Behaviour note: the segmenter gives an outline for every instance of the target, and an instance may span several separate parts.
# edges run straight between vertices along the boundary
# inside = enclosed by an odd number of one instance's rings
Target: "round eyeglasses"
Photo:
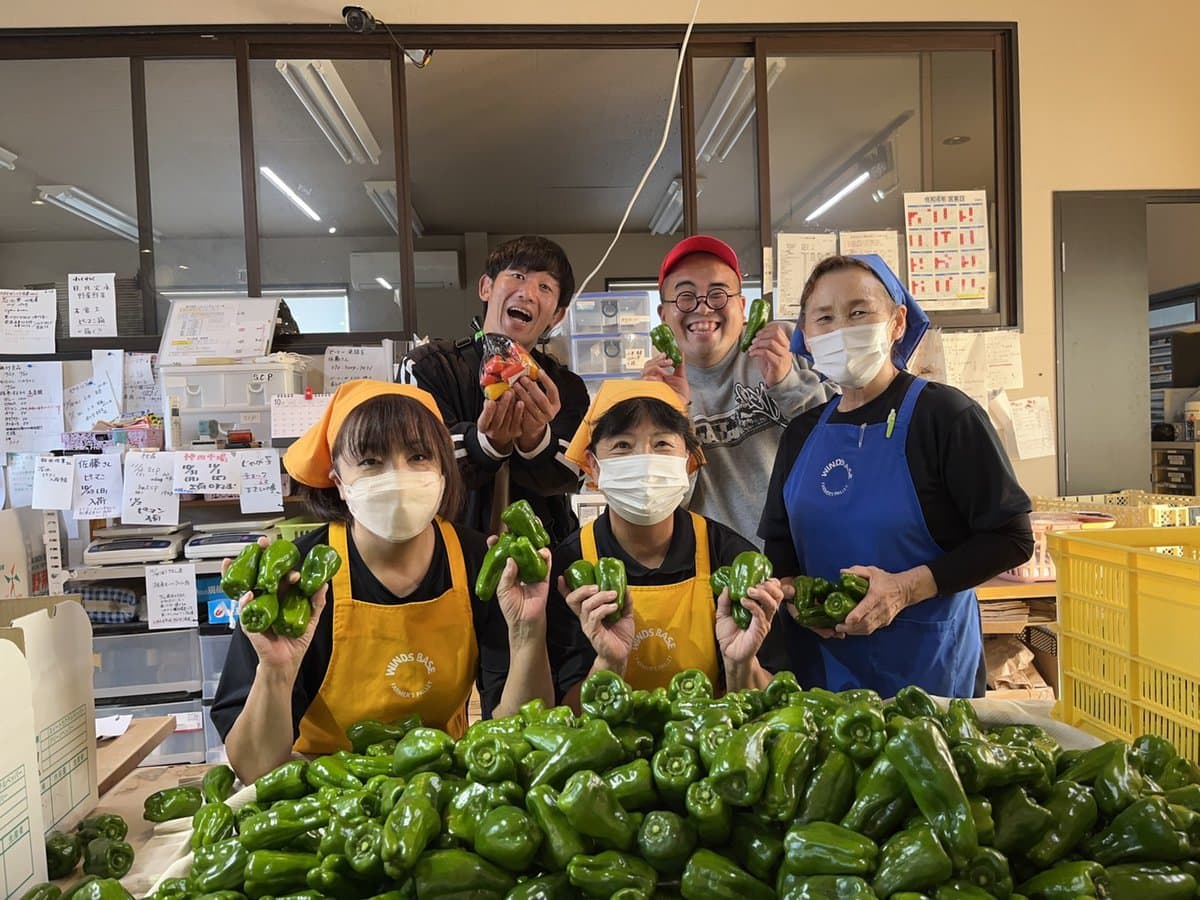
[[[739,292],[732,292],[719,288],[714,288],[706,294],[700,295],[690,291],[684,291],[677,294],[674,300],[668,301],[675,304],[679,312],[685,314],[693,312],[698,309],[702,300],[711,311],[719,311],[727,305],[731,297],[738,296]]]

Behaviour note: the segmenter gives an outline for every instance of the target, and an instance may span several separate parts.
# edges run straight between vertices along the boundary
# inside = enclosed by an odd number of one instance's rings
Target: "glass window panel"
[[[147,124],[153,221],[156,234],[155,245],[156,288],[159,292],[158,320],[165,324],[167,309],[166,292],[200,287],[218,290],[245,290],[246,272],[235,61],[217,60],[152,60],[145,63]]]
[[[124,335],[144,333],[141,293],[136,280],[139,267],[136,196],[133,161],[130,67],[128,59],[0,60],[0,148],[0,215],[0,287],[57,286],[60,298],[59,337],[67,336],[66,285],[69,273],[112,272],[117,273],[119,334]]]
[[[350,330],[356,331],[399,330],[403,324],[398,303],[401,278],[396,219],[396,173],[390,62],[384,59],[298,59],[250,61],[250,74],[256,163],[259,167],[257,191],[263,287],[281,288],[291,307],[291,297],[334,285],[347,292]],[[328,324],[328,316],[307,319]]]

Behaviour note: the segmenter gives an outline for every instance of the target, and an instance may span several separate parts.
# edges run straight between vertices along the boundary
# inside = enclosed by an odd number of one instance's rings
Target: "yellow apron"
[[[673,675],[688,668],[701,669],[715,686],[719,677],[715,631],[715,607],[710,582],[710,562],[706,523],[703,517],[690,512],[695,534],[695,577],[678,583],[653,586],[628,586],[632,600],[635,634],[624,677],[633,688],[649,690],[669,683]],[[581,528],[581,549],[583,558],[594,564],[598,558],[593,521]]]
[[[328,541],[346,562],[332,580],[333,650],[321,688],[303,717],[294,750],[308,754],[323,754],[350,747],[344,730],[356,721],[372,717],[389,723],[417,712],[425,724],[444,729],[457,738],[466,730],[466,708],[477,670],[478,652],[463,553],[455,531],[450,524],[437,517],[449,564],[451,588],[435,599],[397,604],[367,603],[352,598],[346,526],[331,523]]]

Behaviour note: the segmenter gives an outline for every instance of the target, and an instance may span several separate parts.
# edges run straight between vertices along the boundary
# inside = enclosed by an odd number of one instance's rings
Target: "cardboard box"
[[[46,593],[48,589],[45,543],[43,537],[43,512],[31,509],[0,509],[0,598],[12,598],[27,597]]]
[[[71,829],[98,805],[97,751],[92,663],[92,628],[77,596],[57,596],[38,598],[0,599],[0,638],[17,646],[23,653],[29,671],[42,809],[42,823],[45,831]]]
[[[36,738],[30,672],[21,650],[12,641],[0,640],[0,677],[7,695],[4,705],[5,740],[0,743],[0,833],[0,897],[19,897],[33,886],[46,880],[47,874],[42,835],[44,831],[41,797],[37,766]]]

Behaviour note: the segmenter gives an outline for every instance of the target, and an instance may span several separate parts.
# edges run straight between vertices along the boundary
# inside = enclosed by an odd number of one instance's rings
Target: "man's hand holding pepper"
[[[520,431],[516,438],[517,449],[526,454],[534,453],[545,438],[547,429],[561,410],[561,399],[555,382],[543,371],[539,371],[536,379],[525,376],[519,377],[506,394],[514,394],[521,405],[522,415],[519,423]]]
[[[524,414],[524,404],[511,388],[494,401],[485,398],[482,411],[477,421],[477,429],[494,451],[502,456],[509,455],[522,432],[522,422]]]

